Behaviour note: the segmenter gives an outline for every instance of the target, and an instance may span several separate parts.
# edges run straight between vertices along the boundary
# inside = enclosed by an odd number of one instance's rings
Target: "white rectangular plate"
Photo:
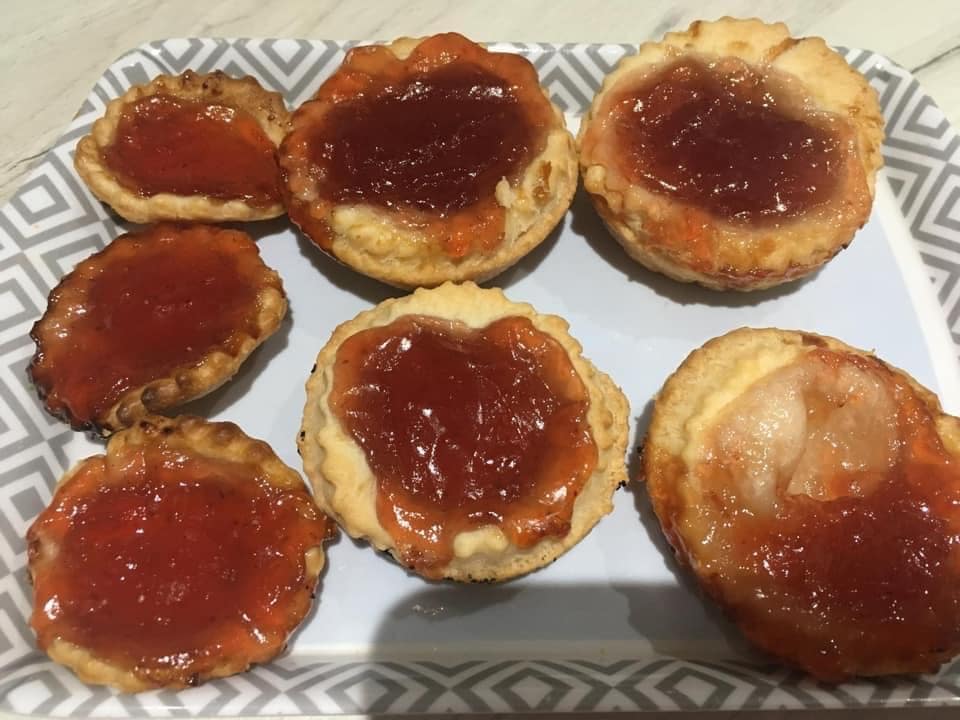
[[[255,76],[295,106],[311,95],[352,44],[299,40],[189,40],[153,42],[122,57],[105,72],[68,130],[0,215],[0,711],[45,716],[259,715],[336,713],[586,711],[625,709],[762,708],[960,703],[960,662],[934,676],[824,686],[753,656],[736,632],[673,564],[641,485],[617,493],[615,511],[573,550],[545,570],[500,586],[464,586],[423,582],[367,547],[342,537],[332,545],[317,606],[283,658],[246,674],[189,690],[125,696],[85,685],[36,650],[27,622],[31,604],[23,536],[63,471],[76,460],[103,449],[43,413],[24,372],[34,348],[27,332],[45,307],[48,290],[79,260],[123,232],[123,227],[87,191],[72,170],[72,148],[112,98],[161,72],[217,69]],[[955,215],[960,173],[960,140],[910,74],[873,52],[849,51],[846,58],[876,84],[887,120],[886,169],[880,179],[874,215],[848,249],[808,280],[754,294],[718,293],[669,281],[634,264],[608,235],[582,193],[558,230],[534,253],[493,281],[512,297],[568,319],[587,356],[624,388],[632,405],[631,442],[640,442],[656,389],[692,349],[735,326],[771,326],[816,331],[874,351],[936,391],[949,411],[960,411],[956,324],[960,306],[960,222]],[[337,324],[396,292],[330,261],[282,219],[247,227],[259,240],[264,260],[282,274],[292,309],[283,326],[226,387],[189,407],[190,412],[236,422],[250,435],[267,440],[288,464],[300,468],[294,444],[304,400],[303,385],[316,354]],[[601,78],[630,46],[499,45],[495,49],[522,52],[534,62],[553,97],[575,123]]]

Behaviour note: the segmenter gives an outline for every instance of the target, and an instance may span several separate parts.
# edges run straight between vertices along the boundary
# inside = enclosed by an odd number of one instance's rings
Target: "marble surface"
[[[456,0],[399,0],[376,2],[313,0],[268,3],[263,0],[100,0],[80,3],[73,0],[2,1],[0,32],[0,203],[9,199],[31,167],[60,134],[103,69],[122,52],[145,41],[166,37],[219,36],[388,39],[401,35],[421,35],[454,29],[478,40],[569,42],[641,42],[700,18],[712,18],[726,14],[786,21],[796,35],[821,35],[834,44],[870,49],[883,53],[914,72],[955,125],[960,125],[960,7],[958,0],[916,0],[912,3],[887,0],[821,0],[799,3],[770,0],[763,2],[646,3],[635,0],[568,2],[561,0],[487,0],[479,3]],[[912,709],[859,713],[830,711],[829,717],[911,718],[958,717],[958,711]],[[727,718],[740,713],[696,714],[683,717]],[[787,713],[756,713],[752,718],[774,718]],[[789,717],[813,717],[816,713],[789,713]]]
[[[652,3],[629,0],[579,2],[548,0],[396,0],[375,2],[320,0],[269,2],[262,0],[96,0],[37,0],[30,2],[3,0],[0,28],[0,192],[0,203],[9,199],[33,164],[57,138],[105,67],[126,50],[148,40],[184,36],[354,38],[385,39],[454,29],[478,40],[566,42],[637,42],[661,36],[667,30],[685,27],[694,19],[733,15],[786,21],[795,35],[821,35],[834,44],[871,49],[887,55],[914,72],[956,126],[960,121],[960,3],[955,0],[820,0],[794,4],[780,0],[725,2]]]

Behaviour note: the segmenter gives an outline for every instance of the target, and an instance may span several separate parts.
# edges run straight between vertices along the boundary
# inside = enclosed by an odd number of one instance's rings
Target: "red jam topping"
[[[310,144],[311,161],[325,169],[319,191],[339,203],[371,203],[390,208],[409,205],[421,210],[446,213],[467,207],[493,194],[498,181],[515,174],[535,140],[508,82],[479,67],[450,64],[424,75],[418,75],[379,94],[337,104],[329,110],[324,123],[315,129]]]
[[[267,206],[280,202],[280,181],[274,145],[254,118],[245,111],[226,106],[187,100],[164,94],[143,97],[125,107],[120,118],[113,143],[103,150],[103,160],[124,186],[142,196],[170,193],[181,196],[200,195],[223,200],[241,200],[253,206]]]
[[[753,222],[793,217],[830,200],[850,151],[843,129],[834,118],[815,115],[790,99],[784,91],[789,80],[760,73],[735,58],[726,58],[709,65],[693,59],[684,59],[656,72],[616,98],[609,111],[619,148],[618,161],[622,174],[652,191],[683,200],[720,218]]]
[[[289,188],[291,171],[310,176],[314,211],[293,207],[292,216],[325,248],[329,243],[329,230],[310,221],[325,217],[336,204],[367,204],[391,211],[401,222],[433,232],[446,253],[457,258],[475,247],[491,248],[500,242],[504,228],[504,210],[495,200],[495,188],[502,179],[515,180],[542,147],[552,112],[540,89],[535,70],[529,62],[512,54],[490,53],[457,34],[444,34],[425,40],[403,61],[381,46],[357,48],[294,119],[294,129],[282,152]]]
[[[256,245],[246,233],[207,226],[180,227],[165,224],[116,239],[102,251],[80,263],[51,294],[48,311],[31,333],[39,345],[30,372],[51,413],[68,419],[77,427],[90,427],[128,391],[200,362],[215,347],[234,354],[244,336],[258,337],[259,289],[264,283],[279,284],[260,259]]]
[[[960,467],[943,446],[929,411],[913,390],[877,361],[818,349],[809,356],[800,386],[802,451],[791,458],[788,441],[766,445],[769,462],[782,463],[776,477],[776,502],[766,511],[750,500],[742,471],[758,456],[747,447],[739,460],[724,446],[697,472],[704,481],[704,495],[711,497],[709,545],[717,561],[705,563],[705,571],[722,579],[724,597],[735,604],[737,619],[752,638],[775,653],[792,659],[820,678],[836,681],[882,658],[891,662],[926,659],[916,670],[933,669],[960,647]],[[789,412],[777,412],[782,424],[790,427]],[[858,433],[858,429],[873,424],[873,432]]]
[[[569,530],[574,500],[595,467],[598,453],[588,425],[589,395],[560,344],[521,317],[504,318],[476,331],[459,324],[410,315],[383,327],[368,329],[349,338],[338,350],[330,404],[339,421],[362,448],[378,482],[377,518],[394,539],[404,561],[425,576],[436,577],[453,556],[453,540],[459,533],[490,525],[498,526],[515,545],[526,549],[545,537],[563,537]]]
[[[151,682],[190,684],[224,662],[263,661],[275,654],[310,606],[313,583],[306,573],[304,554],[328,537],[329,521],[317,511],[305,488],[283,489],[269,483],[256,466],[213,459],[161,445],[125,448],[123,454],[92,458],[61,488],[27,533],[35,596],[31,623],[44,650],[57,638],[72,643]]]

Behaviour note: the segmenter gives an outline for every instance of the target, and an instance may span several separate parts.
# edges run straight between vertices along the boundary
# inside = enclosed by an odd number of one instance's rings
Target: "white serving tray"
[[[318,603],[284,658],[246,674],[179,693],[155,692],[126,697],[86,685],[36,651],[26,622],[31,606],[23,536],[61,473],[72,463],[103,448],[44,414],[23,372],[34,348],[26,333],[45,307],[47,292],[73,264],[124,231],[122,224],[88,193],[72,169],[72,148],[113,97],[161,72],[216,69],[256,76],[296,106],[316,90],[352,43],[293,40],[188,40],[153,42],[122,57],[105,72],[69,129],[0,214],[0,609],[0,712],[39,716],[143,717],[176,714],[235,716],[334,713],[589,711],[650,709],[824,707],[960,703],[960,662],[933,676],[825,687],[750,653],[735,630],[675,566],[640,484],[617,493],[615,510],[580,544],[547,569],[499,586],[467,586],[426,582],[344,535],[331,546]],[[878,87],[888,124],[887,168],[880,178],[874,215],[849,248],[810,279],[755,294],[718,293],[672,281],[638,267],[610,237],[582,193],[560,227],[539,249],[493,281],[510,296],[568,319],[587,356],[621,385],[632,403],[630,473],[656,390],[689,352],[710,338],[742,325],[803,329],[829,335],[877,353],[939,393],[948,412],[960,413],[957,334],[948,328],[960,311],[960,223],[951,215],[960,169],[957,135],[910,75],[879,55],[851,50],[846,57]],[[189,412],[236,422],[251,435],[267,440],[290,466],[301,468],[295,445],[304,399],[303,385],[317,352],[337,324],[398,291],[358,275],[321,254],[283,219],[245,226],[259,241],[263,257],[283,277],[292,309],[280,331],[255,353],[229,385],[188,407]],[[535,62],[544,82],[574,125],[602,76],[629,46],[500,45],[496,49],[523,52]]]

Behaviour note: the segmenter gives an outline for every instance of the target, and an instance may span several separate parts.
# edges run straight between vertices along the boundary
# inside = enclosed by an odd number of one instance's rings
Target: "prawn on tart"
[[[292,129],[281,146],[279,156],[289,217],[318,247],[359,272],[399,287],[436,286],[446,281],[485,280],[504,270],[540,244],[560,221],[570,204],[577,185],[576,152],[561,111],[549,101],[532,64],[520,55],[490,51],[453,32],[420,39],[402,38],[389,44],[353,48],[340,67],[292,117]]]
[[[689,356],[658,393],[643,451],[643,473],[656,515],[681,564],[691,568],[705,591],[726,610],[749,640],[773,656],[831,683],[858,676],[930,672],[960,652],[960,420],[943,412],[935,395],[899,370],[866,353],[829,338],[797,331],[740,329],[708,342]]]
[[[177,689],[237,673],[276,657],[309,609],[324,560],[323,542],[330,538],[336,526],[317,509],[299,475],[281,462],[266,443],[249,438],[233,423],[215,423],[188,417],[173,419],[150,417],[110,437],[105,454],[88,458],[75,465],[60,481],[49,504],[27,531],[28,569],[33,586],[33,612],[29,621],[41,649],[89,683],[105,684],[127,693],[159,688]]]
[[[264,220],[284,214],[276,150],[289,128],[289,115],[281,94],[265,90],[253,77],[233,78],[220,71],[202,75],[189,70],[178,76],[160,75],[146,85],[137,85],[107,105],[105,115],[94,123],[90,134],[80,139],[74,159],[75,169],[94,194],[130,222],[189,221],[211,222]]]
[[[669,277],[715,289],[753,290],[767,288],[811,273],[848,245],[870,215],[877,172],[882,164],[883,121],[877,95],[865,78],[819,38],[792,38],[784,24],[726,18],[711,22],[694,22],[687,31],[669,33],[659,42],[646,42],[606,77],[579,129],[579,158],[584,185],[608,229],[634,260]]]
[[[234,376],[248,355],[278,329],[288,307],[280,276],[262,262],[256,243],[244,232],[203,225],[185,226],[162,224],[122,236],[78,264],[51,292],[45,312],[30,331],[37,349],[27,370],[47,410],[77,429],[94,430],[105,435],[135,422],[140,417],[184,403],[214,390]]]
[[[612,492],[625,481],[628,405],[620,389],[586,359],[561,318],[539,314],[529,305],[511,302],[498,290],[451,284],[386,301],[340,326],[319,354],[309,380],[299,447],[317,503],[351,535],[390,553],[401,564],[426,578],[465,581],[500,581],[535,570],[572,548],[612,508]]]

